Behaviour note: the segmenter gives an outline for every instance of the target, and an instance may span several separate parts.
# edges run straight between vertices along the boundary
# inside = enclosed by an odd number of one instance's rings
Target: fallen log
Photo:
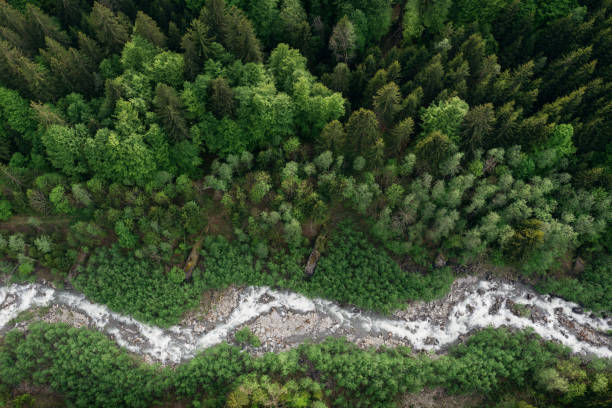
[[[200,254],[200,250],[205,236],[201,236],[196,242],[192,248],[183,268],[185,272],[185,280],[190,280],[192,277],[193,271],[195,267],[198,263]]]
[[[75,262],[71,268],[68,275],[69,281],[72,281],[77,276],[78,272],[78,268],[86,262],[89,256],[89,252],[86,252],[80,251]]]
[[[318,261],[320,257],[320,253],[317,249],[313,249],[308,259],[305,270],[305,274],[309,277],[313,275],[315,271],[317,264]]]

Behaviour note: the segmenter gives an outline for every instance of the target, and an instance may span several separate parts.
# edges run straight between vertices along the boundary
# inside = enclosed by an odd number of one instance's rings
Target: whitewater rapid
[[[576,353],[608,358],[612,357],[612,341],[606,333],[612,330],[612,320],[585,314],[576,304],[548,295],[540,295],[521,285],[502,281],[468,278],[457,279],[447,297],[430,303],[416,302],[390,316],[385,316],[341,306],[334,302],[322,299],[311,299],[299,294],[262,287],[249,287],[238,290],[236,301],[227,315],[215,321],[202,322],[190,321],[164,329],[146,324],[112,311],[103,305],[92,303],[83,295],[72,291],[60,290],[39,283],[10,285],[0,288],[0,334],[15,326],[11,321],[24,311],[44,307],[58,307],[86,317],[86,326],[100,331],[111,337],[119,346],[163,364],[174,364],[190,359],[199,351],[230,339],[237,329],[249,325],[261,334],[271,329],[275,341],[283,343],[278,349],[294,347],[310,337],[342,336],[359,344],[372,339],[409,346],[416,350],[440,350],[480,328],[505,326],[520,329],[531,328],[544,339],[556,341],[569,347]],[[266,319],[275,315],[276,331]],[[263,347],[268,347],[272,338],[263,337]],[[523,313],[517,313],[514,304],[519,304]]]

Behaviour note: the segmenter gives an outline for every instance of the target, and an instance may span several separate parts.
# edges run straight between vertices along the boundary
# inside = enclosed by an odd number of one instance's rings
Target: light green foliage
[[[287,140],[283,145],[283,149],[286,155],[290,156],[294,154],[300,149],[301,145],[299,139],[296,137],[292,137]]]
[[[333,162],[333,155],[331,151],[328,150],[322,153],[314,159],[314,163],[319,169],[323,171],[327,171],[329,169]]]
[[[285,240],[289,246],[294,247],[299,247],[301,244],[303,239],[302,234],[302,227],[298,220],[297,221],[294,217],[284,224],[284,230]]]
[[[47,253],[51,252],[52,241],[51,240],[47,235],[41,235],[34,240],[34,243],[37,249],[42,253]]]
[[[438,131],[448,136],[454,143],[459,143],[459,132],[463,119],[468,112],[469,108],[468,104],[458,97],[454,97],[448,100],[439,102],[438,104],[433,104],[423,111],[421,115],[422,124],[424,133],[428,134],[434,131]]]
[[[137,35],[132,38],[132,40],[126,43],[121,53],[120,63],[125,71],[129,69],[142,72],[144,69],[149,67],[154,57],[158,54],[159,50],[149,41]]]
[[[73,184],[71,189],[73,197],[81,204],[85,206],[90,206],[93,202],[89,193],[81,184]]]
[[[306,66],[306,59],[300,54],[299,50],[294,49],[285,44],[280,43],[271,53],[269,60],[269,68],[272,74],[277,87],[281,91],[289,94],[293,93],[293,87],[297,80],[300,76],[309,75]]]
[[[165,83],[173,87],[180,89],[183,82],[184,62],[183,55],[171,52],[163,52],[155,55],[151,63],[146,66],[146,71],[155,83]]]
[[[256,203],[260,203],[269,191],[270,191],[271,187],[270,181],[270,177],[267,173],[263,172],[258,172],[255,176],[255,181],[250,191],[250,195],[251,199]]]
[[[142,134],[137,133],[143,130],[140,125],[137,115],[132,106],[129,102],[120,101],[118,114],[119,122],[117,126],[119,132],[107,129],[100,129],[93,138],[88,139],[85,145],[85,152],[90,168],[98,175],[113,181],[120,181],[126,184],[144,184],[151,176],[156,167],[153,153],[144,142]]]
[[[261,346],[261,342],[259,338],[254,334],[252,332],[248,327],[244,327],[244,328],[237,331],[234,335],[236,342],[242,345],[250,344],[253,347],[257,347]]]
[[[303,408],[307,407],[324,408],[328,406],[322,400],[324,394],[321,385],[307,378],[296,381],[292,380],[282,385],[272,382],[268,376],[264,376],[258,379],[254,374],[243,381],[228,395],[226,406],[232,408],[259,406],[273,406],[280,403],[287,407],[294,408]]]
[[[86,139],[88,135],[87,129],[82,125],[78,125],[75,127],[71,127],[59,125],[51,125],[42,136],[42,141],[51,162],[56,168],[62,170],[65,174],[72,175],[80,175],[88,171],[83,150]]]
[[[13,234],[9,236],[8,244],[8,248],[12,251],[18,253],[23,253],[25,250],[25,242],[21,234]]]
[[[11,203],[8,200],[0,199],[0,221],[5,221],[9,219],[11,217],[12,213],[11,209],[12,207]]]
[[[118,238],[118,243],[121,247],[126,248],[134,248],[137,243],[137,237],[131,232],[129,228],[124,221],[117,221],[115,224],[115,232]]]
[[[573,144],[572,139],[574,132],[572,125],[557,125],[554,130],[549,140],[536,151],[533,156],[537,167],[544,169],[549,168],[554,168],[558,166],[561,160],[575,153],[576,149]]]
[[[58,185],[52,189],[49,195],[49,200],[53,205],[56,211],[56,212],[66,214],[71,213],[73,209],[65,193],[65,189],[63,185]]]
[[[362,171],[365,167],[366,165],[366,161],[364,157],[362,156],[358,156],[354,159],[353,164],[353,169],[358,172]]]
[[[385,193],[387,200],[388,205],[391,207],[396,207],[400,203],[403,198],[404,194],[404,189],[401,185],[393,184],[387,189]]]
[[[62,392],[78,407],[86,407],[97,405],[144,407],[163,390],[163,377],[155,374],[155,370],[152,366],[138,365],[124,351],[117,348],[113,342],[100,333],[69,327],[63,324],[51,325],[43,323],[36,323],[31,325],[27,336],[14,332],[8,336],[1,352],[3,357],[0,372],[3,383],[16,384],[24,380],[29,380],[31,375],[35,374],[38,368],[44,364],[47,368],[36,375],[36,383],[51,383],[55,389]],[[32,354],[37,356],[38,364],[31,359]]]
[[[400,270],[399,266],[389,258],[387,254],[378,250],[368,242],[363,234],[344,227],[340,233],[336,235],[328,245],[329,249],[325,256],[320,259],[316,272],[311,281],[309,292],[317,295],[335,299],[369,309],[381,310],[387,312],[399,307],[406,301],[410,299],[423,298],[430,299],[438,296],[445,291],[452,280],[447,271],[433,273],[424,278],[411,272]]]
[[[403,35],[405,40],[409,40],[418,39],[424,30],[426,29],[434,33],[441,31],[446,20],[450,8],[452,4],[451,0],[440,0],[436,1],[418,0],[408,0],[405,7],[405,13],[403,17]]]

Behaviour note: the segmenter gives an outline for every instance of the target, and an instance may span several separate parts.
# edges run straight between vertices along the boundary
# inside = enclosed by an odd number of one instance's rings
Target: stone
[[[574,307],[573,309],[572,307],[572,312],[576,313],[577,314],[584,314],[584,310],[580,307]]]
[[[435,267],[440,268],[446,266],[447,261],[445,256],[441,253],[439,253],[436,258],[435,261]]]
[[[574,263],[572,271],[577,274],[584,272],[585,267],[585,263],[583,259],[580,257],[578,257]]]

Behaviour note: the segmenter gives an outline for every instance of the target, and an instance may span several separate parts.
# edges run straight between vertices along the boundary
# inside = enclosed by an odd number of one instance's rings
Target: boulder
[[[574,263],[572,270],[574,273],[579,274],[583,272],[585,268],[585,264],[584,260],[580,257],[578,257]]]
[[[439,253],[436,258],[435,261],[435,267],[440,268],[446,266],[447,261],[445,256],[441,253]]]

